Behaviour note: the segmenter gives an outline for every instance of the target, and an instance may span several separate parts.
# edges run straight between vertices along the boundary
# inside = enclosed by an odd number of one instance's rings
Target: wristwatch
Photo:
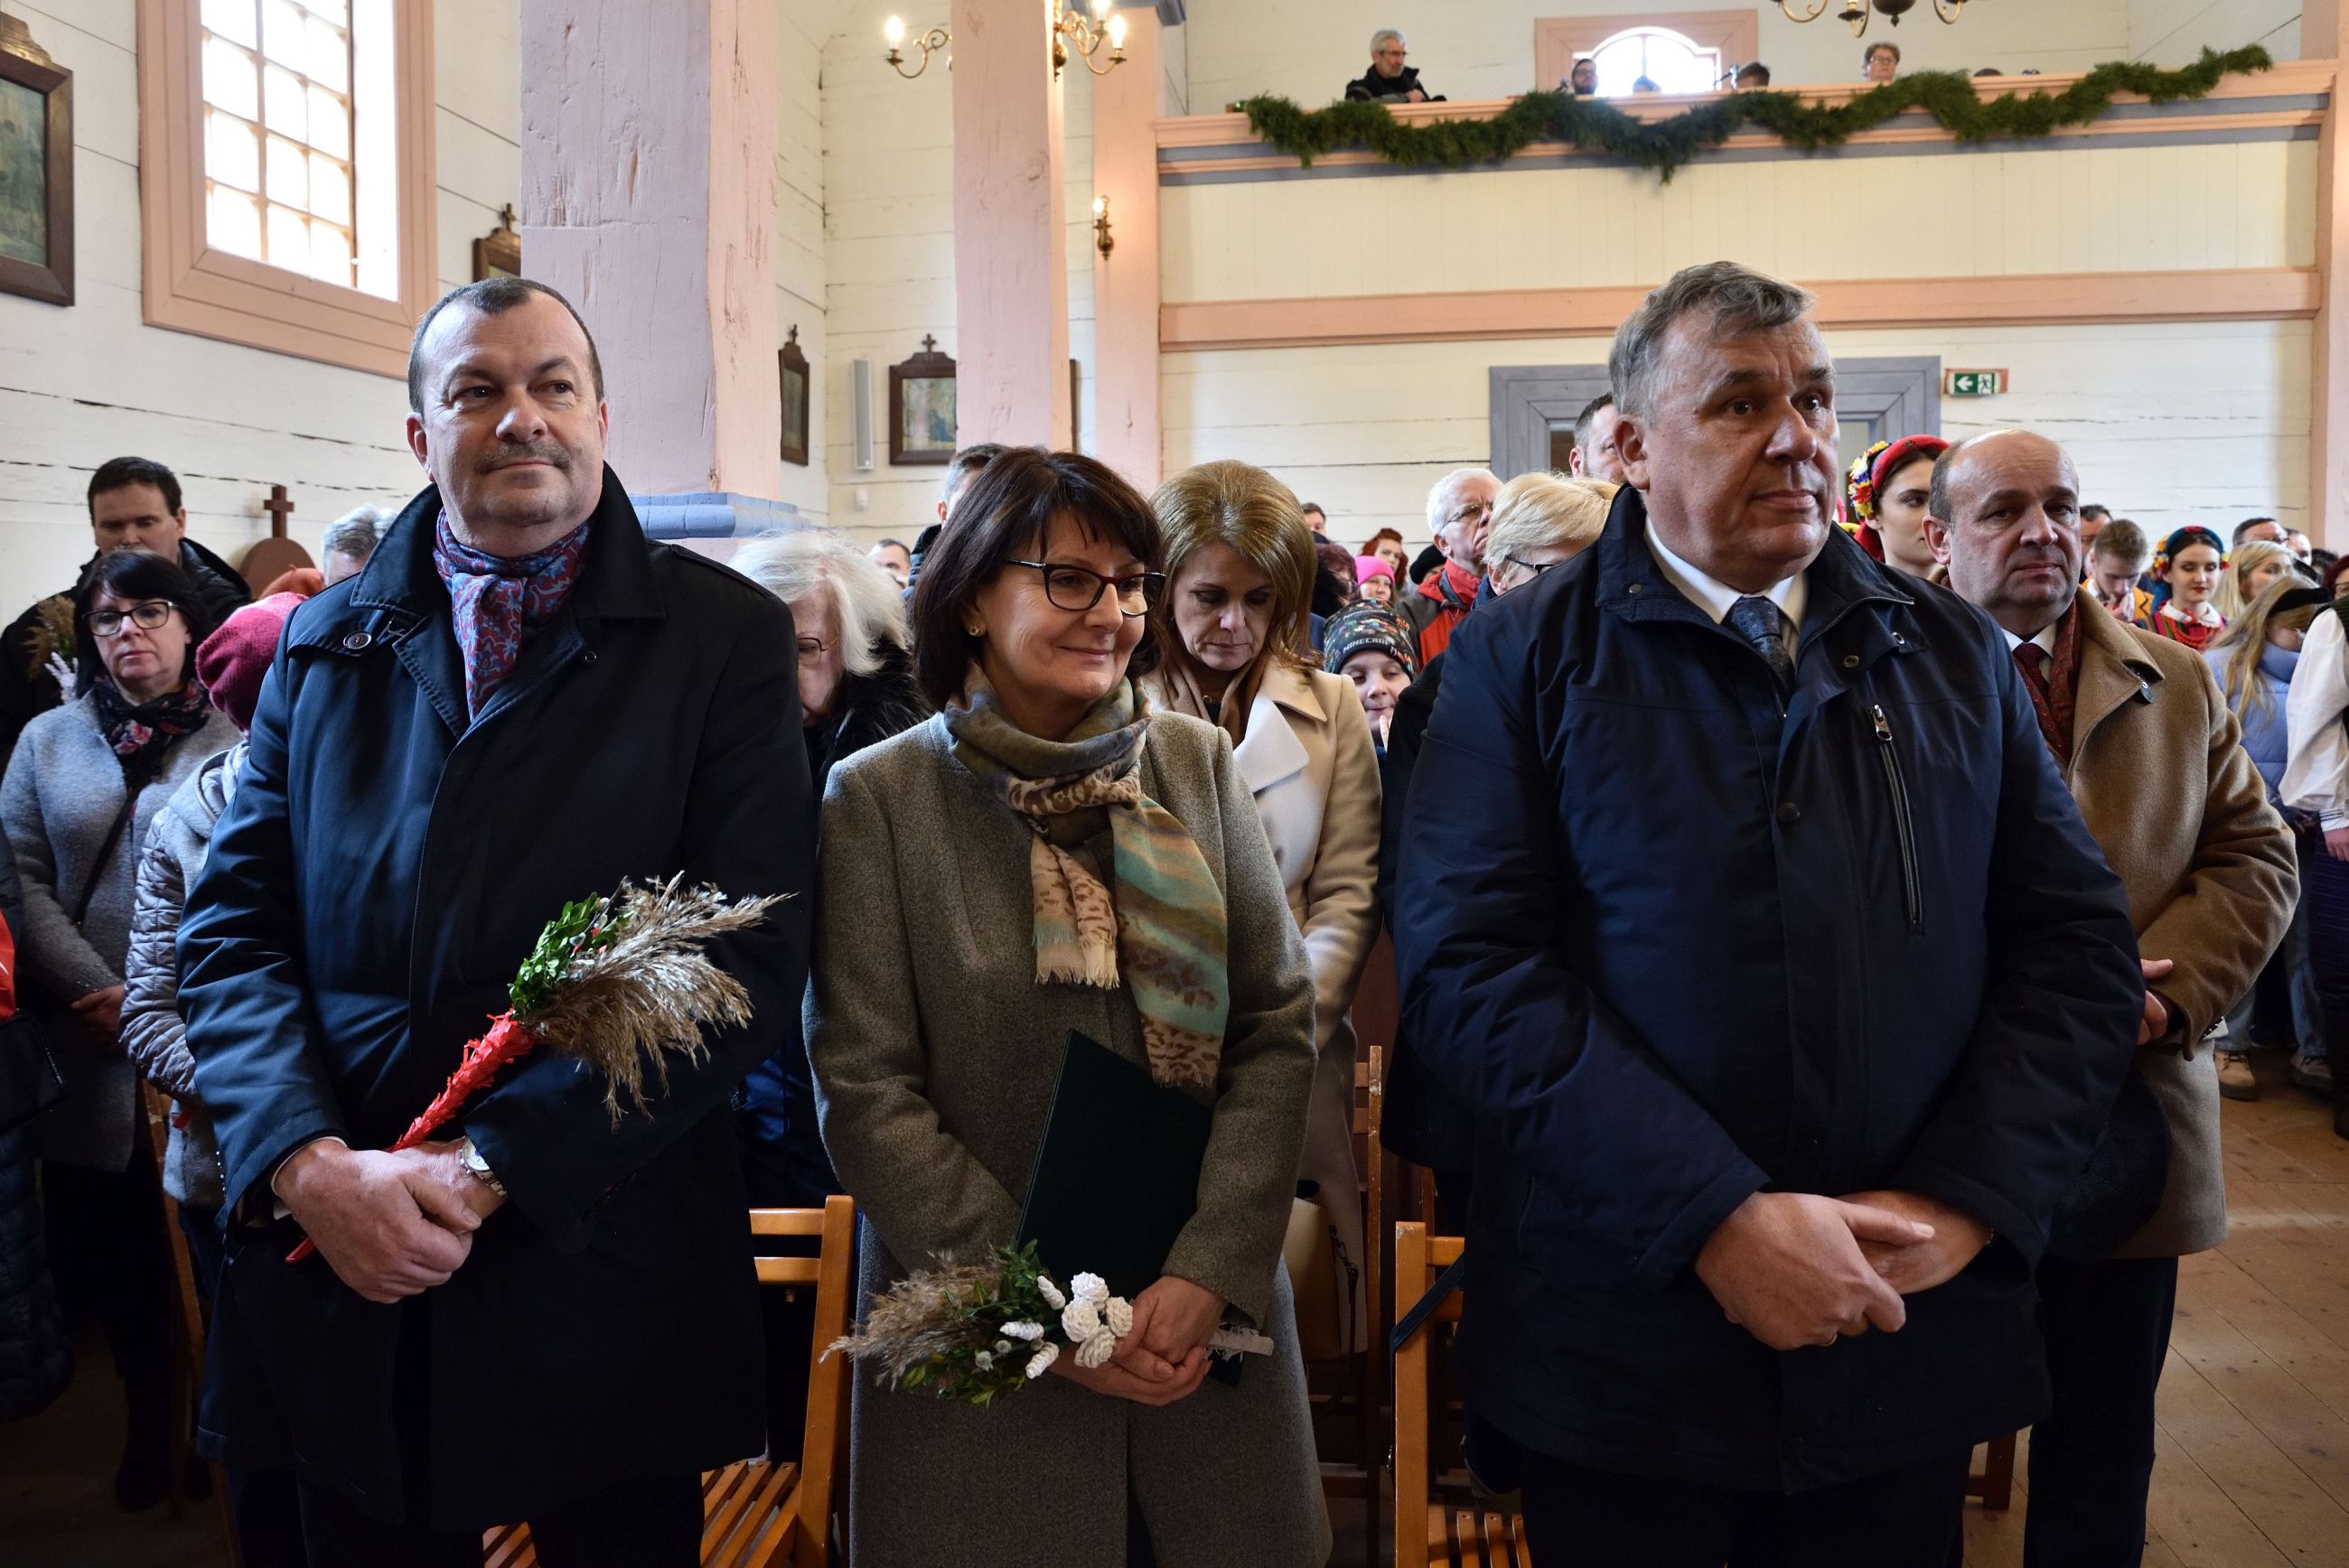
[[[461,1163],[470,1174],[502,1200],[510,1198],[509,1193],[470,1138],[466,1138],[460,1143],[458,1150]]]

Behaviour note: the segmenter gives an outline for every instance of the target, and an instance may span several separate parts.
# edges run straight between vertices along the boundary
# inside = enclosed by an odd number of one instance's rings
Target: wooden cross
[[[926,335],[922,341],[926,354],[934,352],[937,342],[933,335]]]
[[[263,510],[272,515],[272,538],[284,539],[288,536],[286,519],[296,508],[290,500],[285,487],[279,484],[272,486],[269,499],[263,503]]]

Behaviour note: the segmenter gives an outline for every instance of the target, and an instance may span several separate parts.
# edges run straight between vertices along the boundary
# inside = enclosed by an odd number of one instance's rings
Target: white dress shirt
[[[2048,664],[2043,666],[2043,673],[2050,673],[2056,645],[2056,631],[2061,623],[2060,619],[2028,640],[2032,645],[2040,648],[2047,656]],[[2023,645],[2024,641],[2001,626],[2000,630],[2011,651]]]
[[[1717,581],[1677,555],[1661,542],[1651,523],[1646,533],[1648,547],[1659,568],[1682,593],[1720,625],[1739,599],[1751,596],[1766,597],[1778,607],[1787,622],[1784,634],[1790,659],[1795,653],[1807,599],[1806,572],[1800,572],[1775,584],[1760,595],[1749,595]]]
[[[2308,633],[2291,682],[2286,708],[2289,740],[2288,762],[2278,790],[2285,806],[2318,813],[2326,831],[2349,825],[2349,732],[2344,732],[2344,715],[2349,708],[2349,646],[2344,646],[2344,621],[2337,612],[2321,612]]]

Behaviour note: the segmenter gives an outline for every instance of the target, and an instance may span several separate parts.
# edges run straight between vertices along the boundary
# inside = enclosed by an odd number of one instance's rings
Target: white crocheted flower
[[[1085,1339],[1077,1346],[1075,1357],[1077,1367],[1089,1370],[1098,1368],[1109,1361],[1116,1346],[1116,1336],[1104,1327]]]
[[[1000,1333],[1011,1338],[1032,1342],[1040,1340],[1045,1332],[1042,1325],[1026,1321],[1007,1322],[1000,1326]]]
[[[1092,1299],[1081,1295],[1067,1305],[1061,1313],[1061,1323],[1063,1333],[1072,1345],[1078,1345],[1087,1341],[1101,1330],[1100,1309]]]
[[[1040,1377],[1051,1367],[1060,1355],[1060,1346],[1050,1342],[1040,1344],[1024,1369],[1026,1377],[1032,1380]]]
[[[995,1357],[991,1352],[983,1350],[974,1354],[974,1364],[981,1371],[991,1370]]]
[[[1109,1293],[1105,1281],[1097,1274],[1086,1273],[1075,1275],[1071,1286],[1071,1294],[1076,1299],[1089,1301],[1097,1306],[1108,1298]]]
[[[1102,1308],[1103,1319],[1109,1331],[1114,1337],[1122,1339],[1133,1332],[1133,1312],[1131,1303],[1122,1297],[1111,1296]]]
[[[1038,1291],[1049,1307],[1057,1312],[1065,1306],[1067,1298],[1050,1276],[1040,1274],[1036,1282]]]
[[[1011,1355],[1014,1350],[1014,1342],[1009,1339],[998,1339],[993,1347],[992,1354],[999,1357]]]

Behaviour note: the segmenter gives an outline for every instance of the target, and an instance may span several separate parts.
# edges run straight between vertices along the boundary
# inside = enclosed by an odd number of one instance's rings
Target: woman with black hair
[[[89,687],[76,700],[36,717],[24,729],[0,781],[0,816],[22,884],[21,972],[38,995],[68,1092],[35,1124],[51,1263],[69,1319],[95,1315],[103,1326],[129,1401],[128,1434],[115,1484],[119,1503],[131,1511],[160,1501],[166,1491],[171,1419],[167,1373],[170,1293],[168,1254],[152,1155],[139,1120],[138,1072],[119,1044],[119,1021],[138,853],[150,820],[201,762],[237,740],[235,727],[212,709],[193,670],[194,649],[212,626],[199,587],[180,567],[157,555],[126,550],[99,556],[75,592],[76,637],[96,653]]]

